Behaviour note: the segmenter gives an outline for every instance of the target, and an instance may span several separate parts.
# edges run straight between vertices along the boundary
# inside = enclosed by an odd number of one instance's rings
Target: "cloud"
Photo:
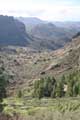
[[[52,6],[54,7],[50,7],[47,11],[47,7],[45,10],[45,13],[41,16],[39,17],[46,19],[53,21],[51,20],[58,21],[68,21],[72,20],[70,21],[76,20],[74,21],[79,20],[80,20],[80,11],[79,13],[80,9],[80,6]]]
[[[13,0],[15,1],[11,0],[0,0],[0,14],[18,16],[24,16],[26,17],[31,16],[38,17],[45,20],[49,20],[51,21],[53,20],[58,21],[62,20],[60,21],[69,20],[80,20],[80,6],[79,2],[76,2],[79,0],[33,0],[35,1],[31,0]]]

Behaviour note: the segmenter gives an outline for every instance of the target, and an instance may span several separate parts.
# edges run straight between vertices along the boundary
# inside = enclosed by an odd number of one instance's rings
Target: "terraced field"
[[[61,119],[70,120],[79,120],[80,118],[80,97],[78,98],[63,98],[51,99],[47,99],[45,98],[40,100],[38,99],[34,99],[26,98],[22,99],[16,98],[9,98],[5,100],[4,99],[4,103],[6,104],[6,106],[4,110],[5,113],[13,117],[13,116],[17,114],[18,115],[22,117],[23,118],[25,118],[22,120],[63,120]]]

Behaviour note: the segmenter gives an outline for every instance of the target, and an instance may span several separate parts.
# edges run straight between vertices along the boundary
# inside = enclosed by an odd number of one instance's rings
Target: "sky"
[[[16,16],[29,17],[37,17],[43,20],[54,21],[80,21],[80,0],[0,0],[0,14],[12,16]]]

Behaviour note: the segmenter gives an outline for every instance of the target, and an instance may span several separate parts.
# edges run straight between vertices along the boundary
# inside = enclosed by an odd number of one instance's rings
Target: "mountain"
[[[75,29],[73,28],[80,29],[80,21],[66,21],[64,22],[54,22],[52,23],[56,25],[56,26],[65,28],[72,29],[72,28]]]
[[[69,74],[73,71],[79,70],[80,68],[80,33],[78,33],[72,40],[71,42],[70,42],[62,48],[54,51],[48,51],[36,52],[32,50],[32,51],[26,47],[5,47],[0,48],[0,66],[2,66],[4,67],[6,72],[10,75],[10,92],[12,96],[13,91],[19,88],[22,88],[27,89],[26,86],[32,87],[34,81],[37,80],[42,77],[49,76],[54,76],[55,78],[59,78],[63,75],[65,74]]]
[[[53,55],[57,56],[54,58],[56,58],[56,62],[54,64],[54,59],[53,61],[49,66],[45,68],[44,72],[48,74],[49,72],[51,74],[52,73],[58,76],[60,75],[61,76],[63,74],[69,74],[74,71],[80,70],[80,32],[78,33],[73,37],[71,43],[70,41],[67,45],[66,44],[64,48],[54,51],[53,54]]]
[[[73,36],[78,32],[79,32],[79,22],[74,22],[76,23],[70,22],[52,22],[44,21],[34,17],[27,17],[29,18],[19,17],[21,18],[16,18],[19,20],[24,23],[26,30],[26,31],[32,39],[30,42],[29,47],[33,48],[37,50],[54,50],[58,49],[62,47],[64,47],[64,46],[66,43],[71,41]]]
[[[75,95],[71,98],[72,97],[65,96],[62,98],[56,97],[58,98],[53,99],[46,97],[42,99],[35,99],[32,97],[34,89],[34,85],[34,81],[42,79],[41,80],[41,85],[43,80],[43,78],[46,77],[45,80],[49,81],[51,76],[52,77],[56,78],[58,84],[58,80],[62,79],[59,78],[63,76],[61,75],[66,75],[66,77],[68,81],[68,84],[70,81],[69,88],[72,90],[73,84],[80,86],[78,80],[80,75],[74,76],[72,77],[73,74],[68,77],[67,75],[74,71],[79,70],[79,75],[80,73],[80,32],[79,32],[75,35],[74,35],[71,41],[61,49],[49,52],[46,51],[42,52],[37,52],[27,51],[27,47],[5,47],[1,49],[0,50],[0,67],[3,72],[4,70],[4,74],[8,79],[8,83],[7,90],[8,98],[4,99],[1,105],[4,105],[4,109],[2,113],[0,113],[0,120],[9,120],[7,119],[14,120],[24,120],[29,119],[29,120],[38,118],[43,120],[45,116],[45,120],[49,120],[49,118],[57,120],[58,118],[63,119],[69,120],[71,118],[76,120],[77,117],[79,119],[79,114],[80,108],[78,107],[80,104],[80,100],[79,95],[75,97]],[[60,85],[64,84],[64,88],[67,92],[68,85],[67,83],[63,78],[62,83],[59,81]],[[51,30],[51,27],[57,29],[55,25],[51,24],[50,25],[52,26],[49,26]],[[19,98],[19,93],[23,95]],[[50,83],[48,87],[45,88],[50,88]],[[57,90],[61,90],[62,93],[62,89],[55,89]],[[39,87],[43,88],[43,85]],[[76,87],[76,90],[78,90],[78,87]],[[36,84],[35,84],[36,87],[38,85]],[[46,81],[44,85],[46,85]],[[56,86],[58,85],[57,83]],[[41,91],[42,93],[42,88]],[[63,114],[64,111],[64,116]]]
[[[3,105],[6,105],[2,114],[0,114],[0,119],[3,120],[9,120],[7,119],[14,120],[24,120],[28,119],[30,120],[34,118],[35,119],[37,118],[37,114],[40,120],[42,119],[43,120],[44,119],[43,116],[45,117],[45,120],[50,120],[49,119],[51,115],[55,120],[57,120],[57,118],[61,118],[61,120],[65,119],[68,120],[72,117],[72,120],[78,118],[77,120],[79,120],[79,112],[80,110],[78,106],[80,105],[80,97],[78,96],[69,97],[67,96],[54,98],[50,99],[47,97],[46,97],[43,99],[34,99],[32,96],[32,95],[34,88],[33,83],[34,85],[34,81],[39,80],[41,77],[42,79],[41,80],[45,80],[42,78],[46,77],[45,81],[47,78],[46,76],[49,76],[48,79],[49,82],[50,78],[52,76],[54,76],[57,80],[61,80],[60,77],[61,76],[64,74],[66,75],[66,81],[67,79],[70,83],[79,85],[79,82],[78,82],[80,74],[80,71],[77,71],[78,73],[76,77],[74,72],[74,76],[70,75],[71,71],[73,73],[73,71],[80,70],[80,33],[79,33],[74,36],[71,42],[66,45],[63,49],[56,50],[56,51],[37,53],[26,53],[26,48],[17,48],[16,46],[16,52],[13,54],[7,54],[7,51],[0,51],[0,66],[2,63],[2,70],[6,70],[4,72],[9,74],[9,85],[7,89],[8,95],[12,96],[7,98],[5,100],[4,98]],[[64,87],[67,92],[68,85],[67,82],[64,81],[65,77],[64,76],[63,83],[61,83],[66,85]],[[18,97],[19,95],[20,92],[22,95],[22,97]],[[46,115],[48,116],[47,119],[46,119]],[[67,75],[69,74],[70,76],[68,77]],[[50,107],[52,109],[47,109]],[[45,110],[45,114],[44,116],[44,112]],[[42,88],[44,86],[40,87]],[[71,83],[70,81],[71,78]],[[15,110],[15,115],[14,113]],[[63,114],[64,111],[64,116]],[[73,83],[72,81],[73,79]],[[42,81],[41,82],[42,85]],[[36,111],[35,109],[36,107]]]
[[[29,32],[34,26],[38,24],[45,23],[47,21],[44,21],[36,17],[17,17],[17,19],[23,23],[24,23],[24,24],[26,27],[26,31]]]
[[[60,27],[56,25],[55,24],[40,20],[41,19],[35,18],[21,18],[23,17],[17,18],[6,16],[2,16],[1,14],[0,19],[0,46],[9,46],[7,45],[16,46],[20,46],[31,47],[29,48],[34,49],[38,51],[45,50],[54,50],[58,49],[62,47],[64,47],[64,46],[66,43],[71,41],[73,36],[79,31],[78,26],[78,24],[76,28],[75,29],[75,25],[73,30],[73,27],[66,28],[64,25],[64,27]]]
[[[31,46],[32,46],[37,49],[41,48],[40,49],[42,50],[43,49],[55,50],[60,48],[64,46],[66,43],[71,41],[73,36],[77,33],[77,30],[73,29],[74,30],[65,28],[62,27],[59,27],[52,23],[43,23],[39,24],[33,27],[29,32],[30,36],[34,39],[33,40],[30,45]]]
[[[18,17],[17,19],[24,23],[26,25],[36,25],[44,22],[44,21],[38,18],[34,17]]]
[[[12,17],[6,16],[4,16],[0,15],[0,46],[12,45],[17,46],[26,46],[30,40],[28,34],[26,33],[24,24],[17,20]]]
[[[15,18],[17,19],[25,25],[25,28],[27,36],[30,38],[28,42],[29,42],[28,47],[30,47],[31,48],[39,51],[40,50],[54,50],[58,49],[62,47],[64,47],[64,45],[72,40],[72,37],[76,35],[80,30],[80,22],[51,22],[40,20],[39,18],[33,17],[18,17],[20,18]]]
[[[66,61],[68,64],[70,66],[74,69],[80,69],[80,32],[78,33],[73,37],[72,42],[64,47],[64,50],[68,52],[67,54],[68,54],[66,58]]]

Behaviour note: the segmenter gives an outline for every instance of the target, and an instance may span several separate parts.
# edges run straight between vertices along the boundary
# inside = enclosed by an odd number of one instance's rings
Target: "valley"
[[[67,27],[67,23],[61,23],[50,23],[34,18],[32,22],[32,18],[28,18],[28,20],[27,21],[23,19],[10,17],[6,16],[0,16],[1,18],[0,17],[1,22],[5,23],[5,24],[4,28],[2,25],[1,29],[4,34],[0,33],[0,88],[0,112],[0,120],[55,120],[79,120],[80,116],[80,33],[78,23],[73,24],[69,23]],[[29,30],[28,32],[27,30],[27,26]],[[7,27],[8,31],[5,29]],[[29,26],[29,24],[31,25],[33,26]],[[6,83],[7,81],[7,85],[6,87]],[[7,23],[4,22],[7,21]],[[20,19],[18,20],[15,19]]]
[[[4,67],[5,68],[5,72],[10,75],[9,81],[9,85],[7,90],[8,94],[9,97],[6,99],[4,99],[3,104],[7,105],[6,106],[4,109],[4,113],[9,114],[7,115],[12,116],[7,119],[14,119],[12,120],[19,119],[24,120],[31,119],[35,120],[39,119],[39,120],[43,119],[43,115],[45,120],[47,120],[50,118],[51,120],[61,120],[65,118],[67,120],[72,119],[72,120],[76,119],[79,120],[79,113],[80,107],[79,97],[72,97],[74,98],[69,97],[65,98],[66,97],[60,98],[44,98],[40,99],[40,100],[36,98],[32,98],[33,86],[35,81],[45,77],[48,76],[54,76],[58,81],[63,75],[67,75],[66,76],[75,71],[80,70],[80,65],[79,67],[80,61],[79,62],[80,53],[79,55],[80,49],[80,36],[79,34],[74,38],[73,38],[72,42],[67,44],[64,48],[54,51],[48,51],[38,52],[32,49],[32,50],[26,47],[13,47],[15,46],[2,47],[0,50],[0,66]],[[19,91],[21,91],[22,97],[20,98],[18,98]],[[5,116],[1,118],[5,118],[5,120],[6,120],[6,117]],[[44,115],[43,113],[44,110]],[[13,114],[15,113],[16,115]],[[46,115],[47,113],[47,117]]]

